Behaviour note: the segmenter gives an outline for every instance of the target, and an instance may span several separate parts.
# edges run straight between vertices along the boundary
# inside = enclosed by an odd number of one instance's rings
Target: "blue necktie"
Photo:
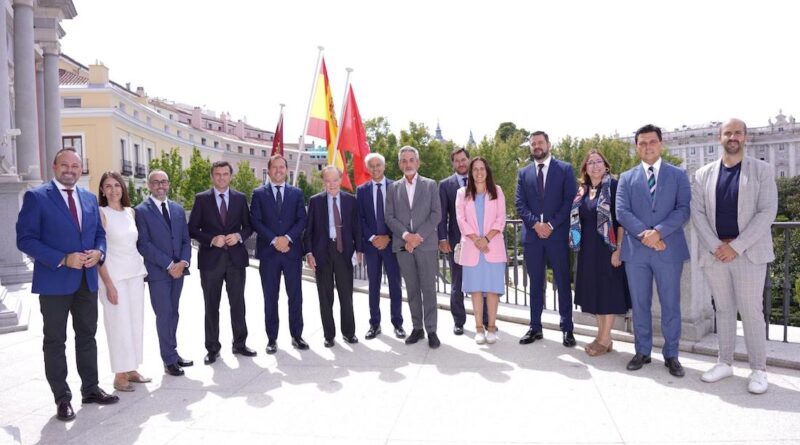
[[[652,198],[653,197],[654,197],[656,190],[656,179],[655,175],[654,168],[653,166],[650,166],[648,170],[649,171],[648,176],[648,181],[647,179],[648,187]]]
[[[385,223],[384,214],[384,202],[382,190],[382,183],[376,184],[377,188],[376,216],[376,218],[378,235],[382,235],[387,234],[388,231]]]

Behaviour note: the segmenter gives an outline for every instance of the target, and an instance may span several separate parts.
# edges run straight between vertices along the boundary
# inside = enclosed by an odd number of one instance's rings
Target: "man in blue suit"
[[[302,338],[303,326],[302,303],[302,261],[303,255],[302,236],[307,220],[303,194],[301,190],[286,183],[287,167],[286,159],[280,155],[273,155],[268,162],[269,182],[254,191],[251,202],[251,223],[257,235],[256,256],[260,261],[260,273],[265,302],[265,322],[268,341],[266,352],[271,355],[277,352],[277,339],[279,331],[279,317],[278,302],[280,287],[280,278],[282,273],[288,299],[290,333],[293,347],[303,351],[310,347]]]
[[[361,262],[363,249],[356,200],[353,195],[340,191],[342,172],[336,167],[332,165],[322,168],[322,178],[326,190],[310,198],[307,227],[303,237],[307,263],[315,274],[325,341],[324,345],[329,348],[334,345],[335,325],[332,311],[334,300],[334,284],[339,297],[341,329],[344,340],[351,344],[357,343],[352,299],[353,283],[353,271],[352,256],[357,251],[358,262]]]
[[[658,292],[661,309],[661,327],[665,341],[662,351],[665,361],[665,365],[673,376],[682,377],[685,373],[678,359],[679,341],[681,333],[680,282],[683,264],[690,256],[682,227],[690,217],[691,188],[686,173],[661,159],[662,143],[661,129],[653,125],[646,125],[635,132],[636,148],[642,162],[621,175],[617,190],[616,205],[617,219],[626,231],[621,249],[621,259],[624,263],[632,300],[635,343],[635,354],[627,366],[628,370],[638,370],[645,364],[651,362],[652,336],[651,304],[654,277]]]
[[[389,288],[391,320],[396,338],[405,338],[406,334],[403,328],[401,279],[398,262],[391,248],[391,232],[385,222],[385,209],[387,188],[393,181],[385,177],[385,159],[380,153],[371,153],[366,156],[364,161],[372,179],[358,187],[356,196],[366,264],[368,273],[369,289],[370,327],[365,337],[368,341],[381,333],[380,292],[381,288],[382,271],[385,267]]]
[[[98,274],[96,266],[104,258],[106,247],[105,232],[101,223],[97,201],[94,195],[75,185],[82,174],[82,161],[74,149],[62,149],[56,153],[53,165],[54,179],[25,193],[23,203],[16,226],[17,248],[34,260],[32,293],[39,294],[40,308],[43,318],[43,347],[46,378],[54,395],[58,420],[72,420],[76,416],[70,402],[72,395],[66,380],[68,371],[65,353],[67,315],[72,314],[75,336],[76,362],[81,382],[82,403],[112,404],[118,401],[117,397],[108,394],[98,387],[96,334],[98,316],[97,303]]]
[[[545,271],[546,262],[551,265],[558,294],[558,302],[563,346],[573,347],[576,343],[573,333],[572,308],[572,298],[569,267],[568,233],[571,204],[577,192],[577,188],[573,169],[570,164],[553,158],[550,154],[549,136],[544,131],[536,131],[530,135],[531,152],[534,162],[519,171],[515,202],[518,213],[523,222],[522,237],[526,266],[531,279],[530,328],[520,340],[521,345],[543,339],[541,319],[544,303]]]
[[[191,254],[191,244],[185,212],[181,206],[167,198],[170,182],[166,173],[159,170],[152,170],[148,177],[148,187],[150,191],[150,197],[136,207],[136,223],[139,234],[137,247],[144,260],[148,274],[146,279],[148,283],[152,306],[155,314],[161,356],[166,374],[174,376],[184,375],[183,367],[193,366],[193,361],[181,358],[177,351],[177,340],[176,335],[179,316],[179,301],[183,284],[183,276],[189,274]]]

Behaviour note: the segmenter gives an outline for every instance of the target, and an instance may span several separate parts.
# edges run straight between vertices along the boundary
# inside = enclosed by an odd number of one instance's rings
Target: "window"
[[[780,172],[779,170],[779,177],[783,178],[784,177],[786,176],[785,171],[781,170]]]
[[[289,174],[289,182],[292,184],[294,184],[294,171],[290,171]]]
[[[226,144],[226,149],[227,151],[231,151],[231,147],[230,144]]]
[[[124,139],[120,139],[121,157],[121,158],[124,162],[127,158],[126,144]]]
[[[134,149],[134,159],[136,164],[141,164],[139,148],[139,144],[135,144],[133,145]]]
[[[690,150],[690,155],[695,155],[696,153],[696,149],[695,147],[691,147]]]
[[[173,120],[173,114],[169,114],[169,119],[172,120]]]
[[[255,152],[254,148],[249,148],[249,154],[252,156],[254,156],[254,152]]]
[[[126,111],[126,107],[124,103],[120,102],[118,108],[120,111],[124,112]]]
[[[321,171],[322,170],[322,166],[323,165],[319,164],[317,166],[318,171]]]
[[[265,150],[261,150],[261,153],[262,157],[267,157],[267,151]]]
[[[147,150],[147,160],[148,166],[151,161],[152,161],[153,149],[148,147]]]
[[[205,145],[204,146],[208,143],[207,142],[206,138],[201,138],[201,145]]]
[[[189,139],[190,141],[194,141],[194,134],[192,133],[189,134]]]
[[[146,117],[146,123],[148,126],[152,126],[152,122],[150,117],[148,117],[150,116]]]
[[[133,114],[134,118],[138,120],[139,116],[139,112],[136,110],[134,110]]]
[[[213,145],[215,149],[216,148],[219,148],[219,141],[214,141]]]
[[[79,97],[65,97],[63,100],[63,108],[81,108],[81,98]]]
[[[266,169],[262,169],[262,182],[266,182],[267,181],[268,173],[267,174],[268,170]]]
[[[243,152],[243,147],[241,146],[236,147],[238,148],[238,153],[242,154]]]
[[[177,130],[176,133],[178,137],[182,137],[182,132],[181,130]]]
[[[708,146],[707,147],[707,153],[710,154],[714,154],[715,150],[715,147],[712,145]]]
[[[62,136],[62,148],[71,148],[75,150],[82,159],[83,167],[82,174],[89,174],[88,163],[88,159],[84,157],[82,140],[82,136]]]
[[[785,151],[786,147],[786,144],[784,143],[780,143],[778,147],[778,151]]]
[[[169,133],[169,126],[165,124],[164,127],[164,131],[165,133]]]
[[[211,122],[207,123],[207,128],[209,129],[213,129],[213,127],[211,123],[209,123]]]
[[[251,168],[252,173],[255,177],[255,168]]]

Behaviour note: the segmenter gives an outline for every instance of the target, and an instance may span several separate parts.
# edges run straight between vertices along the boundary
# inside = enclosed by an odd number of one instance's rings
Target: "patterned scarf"
[[[613,225],[610,205],[611,195],[611,175],[605,174],[601,182],[597,207],[597,231],[612,252],[616,250],[616,234]],[[569,246],[574,251],[580,250],[581,234],[581,226],[579,214],[579,210],[586,188],[580,186],[573,201],[570,214]]]

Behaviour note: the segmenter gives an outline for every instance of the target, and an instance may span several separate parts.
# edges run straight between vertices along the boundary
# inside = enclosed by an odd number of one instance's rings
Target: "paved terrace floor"
[[[631,343],[615,341],[615,351],[599,358],[588,358],[581,347],[592,338],[578,335],[578,347],[569,350],[561,345],[559,331],[545,330],[545,340],[524,347],[516,342],[527,326],[499,321],[500,342],[490,346],[475,345],[471,328],[464,337],[453,336],[451,315],[441,309],[438,314],[442,347],[431,351],[425,342],[410,346],[386,333],[374,340],[366,341],[368,307],[366,294],[354,294],[358,344],[346,345],[337,336],[335,348],[325,349],[314,282],[303,282],[305,327],[304,336],[312,348],[302,353],[291,348],[287,324],[282,324],[277,355],[265,355],[266,338],[263,322],[263,305],[258,270],[249,268],[246,287],[249,335],[248,345],[260,352],[254,359],[233,356],[225,345],[221,360],[211,366],[203,366],[203,306],[198,274],[193,270],[184,287],[178,336],[180,354],[195,361],[182,378],[163,375],[151,308],[145,305],[145,360],[140,372],[155,379],[151,384],[136,386],[136,392],[119,394],[121,402],[112,406],[81,405],[78,396],[73,402],[78,418],[68,424],[54,419],[55,406],[43,373],[41,321],[37,299],[30,297],[30,329],[0,336],[0,444],[176,444],[263,443],[420,444],[617,443],[800,443],[800,370],[771,367],[769,392],[760,396],[747,394],[747,363],[737,362],[735,376],[713,385],[700,382],[700,374],[715,362],[713,357],[685,352],[680,356],[688,374],[682,379],[669,376],[657,349],[652,364],[632,374],[624,369],[634,350]],[[112,390],[112,378],[102,322],[97,334],[101,387]],[[68,342],[69,382],[76,395],[81,384],[74,366],[74,344]],[[231,343],[227,305],[223,301],[221,319],[222,345]],[[410,318],[404,303],[405,328],[410,331]],[[281,319],[286,320],[286,300],[281,301]],[[27,287],[14,287],[11,291],[28,294]],[[382,311],[388,315],[388,300],[382,300]],[[384,330],[391,327],[385,314]]]

